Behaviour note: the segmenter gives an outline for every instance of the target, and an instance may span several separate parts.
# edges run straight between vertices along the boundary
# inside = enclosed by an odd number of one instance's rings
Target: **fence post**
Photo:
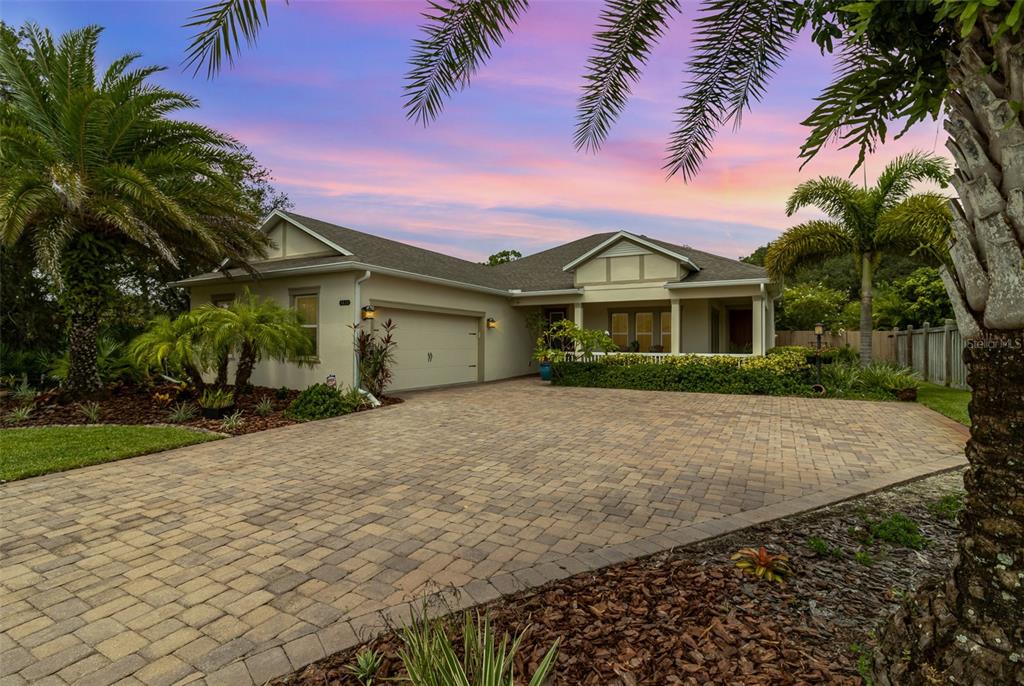
[[[894,326],[892,329],[892,346],[891,348],[893,352],[894,361],[898,366],[900,362],[898,327]]]
[[[931,333],[930,322],[924,322],[923,327],[924,334],[923,345],[923,367],[922,376],[923,380],[927,382],[930,380],[929,365],[929,340]]]
[[[944,378],[944,385],[948,387],[951,383],[953,359],[952,342],[952,336],[954,320],[950,319],[945,319],[943,329],[943,344]]]
[[[914,369],[913,342],[913,333],[914,329],[912,324],[908,324],[906,328],[906,357],[907,355],[906,366],[911,369]]]

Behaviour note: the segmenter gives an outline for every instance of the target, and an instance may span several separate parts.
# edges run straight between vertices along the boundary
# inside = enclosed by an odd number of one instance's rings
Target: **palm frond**
[[[183,27],[197,29],[191,40],[184,63],[186,70],[191,68],[196,75],[205,66],[208,78],[217,74],[221,69],[226,58],[229,65],[233,65],[235,54],[241,51],[243,40],[248,47],[254,44],[263,25],[269,20],[266,0],[219,0],[201,8],[192,15]]]
[[[765,255],[765,267],[772,279],[781,279],[792,271],[799,263],[813,259],[834,257],[852,253],[855,249],[854,240],[844,226],[836,222],[823,220],[811,220],[788,229],[777,239],[770,244]]]
[[[719,128],[731,121],[738,127],[744,111],[763,96],[765,86],[786,54],[796,34],[795,20],[798,4],[792,0],[710,0],[696,21],[695,53],[688,66],[690,77],[682,105],[676,112],[676,124],[670,138],[665,168],[670,176],[680,172],[686,180],[693,178],[712,149],[714,137]]]
[[[803,182],[796,187],[787,201],[786,212],[788,217],[801,209],[810,206],[818,207],[835,219],[841,219],[856,211],[856,206],[863,198],[864,191],[847,179],[841,177],[825,176]]]
[[[906,74],[907,65],[895,56],[881,53],[864,41],[851,41],[839,57],[833,82],[815,99],[818,104],[801,125],[812,128],[799,153],[805,165],[826,146],[841,141],[840,149],[857,146],[859,155],[851,174],[862,165],[868,153],[873,153],[878,145],[886,141],[889,121],[903,121],[903,127],[894,138],[899,138],[915,124],[928,117],[936,118],[940,111],[945,89],[936,87],[933,78]]]
[[[577,149],[597,150],[606,138],[610,127],[622,111],[630,94],[631,85],[639,79],[641,66],[645,63],[653,46],[662,35],[669,19],[679,11],[679,0],[608,0],[599,22],[599,29],[595,34],[594,54],[588,59],[588,70],[584,77],[583,92],[577,105],[577,123],[574,138]]]
[[[477,70],[490,56],[493,48],[501,45],[507,33],[511,31],[520,16],[528,8],[528,0],[453,0],[446,4],[430,0],[430,12],[424,13],[427,23],[421,28],[427,37],[416,40],[405,87],[406,95],[405,108],[407,117],[425,125],[434,120],[442,110],[445,102],[453,93],[466,87]]]
[[[952,236],[952,214],[949,207],[950,199],[937,193],[914,194],[879,214],[877,229],[875,233],[875,244],[878,250],[883,251],[899,250],[913,254],[922,253],[947,264],[949,260],[948,246]]]
[[[912,151],[895,158],[886,165],[876,181],[875,187],[879,193],[880,209],[891,207],[905,198],[916,182],[930,180],[945,188],[950,178],[949,163],[944,157],[919,151]]]

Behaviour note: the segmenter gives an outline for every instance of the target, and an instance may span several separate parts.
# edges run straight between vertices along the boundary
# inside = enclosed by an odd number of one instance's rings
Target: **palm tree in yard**
[[[303,320],[297,311],[282,307],[270,299],[263,299],[247,291],[244,295],[224,308],[206,305],[199,309],[207,313],[211,347],[222,355],[235,354],[237,361],[235,376],[235,389],[240,392],[249,386],[251,375],[257,363],[264,358],[304,363],[314,352],[315,345],[306,328],[302,326]],[[226,371],[226,365],[218,366]]]
[[[229,257],[242,261],[265,248],[266,238],[254,229],[254,218],[245,208],[241,187],[224,171],[237,168],[242,149],[236,141],[203,125],[169,118],[172,112],[197,107],[195,99],[157,86],[149,79],[162,68],[133,66],[139,55],[126,55],[115,60],[100,74],[96,67],[96,47],[102,29],[94,26],[66,33],[57,40],[48,32],[28,24],[20,33],[0,23],[0,209],[0,239],[7,245],[31,243],[36,266],[53,281],[68,319],[67,342],[70,358],[66,389],[73,394],[91,393],[101,387],[96,362],[96,339],[113,292],[127,265],[150,261],[203,264]]]
[[[194,388],[201,391],[205,385],[202,372],[211,365],[213,352],[207,342],[209,317],[207,312],[200,308],[193,311],[184,313],[174,318],[164,315],[158,316],[150,323],[145,331],[134,339],[129,346],[129,355],[136,364],[174,374],[180,371],[186,376]]]
[[[804,123],[811,129],[800,155],[808,160],[830,142],[859,147],[862,158],[886,140],[890,120],[909,126],[944,113],[948,147],[957,165],[952,180],[960,200],[949,203],[953,219],[952,267],[941,269],[960,329],[968,343],[964,353],[973,390],[965,506],[956,560],[945,584],[923,587],[881,634],[873,665],[877,684],[1024,684],[1024,459],[1024,269],[1024,107],[1024,0],[861,0],[703,0],[696,17],[688,77],[669,141],[664,168],[670,173],[693,178],[712,149],[715,133],[726,123],[739,124],[742,115],[763,93],[772,74],[797,40],[808,34],[823,52],[838,52],[837,73]],[[423,37],[415,44],[407,86],[407,115],[426,123],[437,116],[450,96],[463,89],[528,8],[528,0],[440,0],[429,3]],[[598,148],[620,114],[655,44],[680,13],[680,0],[608,0],[597,29],[579,103],[575,142],[580,149]],[[197,12],[190,60],[212,74],[246,42],[251,43],[266,20],[266,4],[258,0],[219,0]]]
[[[860,329],[860,356],[862,364],[867,365],[872,361],[872,305],[873,271],[884,253],[908,253],[921,250],[943,256],[949,239],[951,217],[948,207],[948,199],[936,194],[909,194],[913,184],[921,180],[930,180],[945,185],[950,177],[945,159],[920,153],[911,153],[897,158],[887,165],[872,188],[864,188],[840,177],[822,177],[800,184],[789,198],[786,210],[790,216],[804,207],[815,206],[829,218],[806,221],[789,229],[770,245],[765,255],[765,266],[773,279],[780,280],[797,266],[825,258],[849,255],[856,261],[861,274]]]

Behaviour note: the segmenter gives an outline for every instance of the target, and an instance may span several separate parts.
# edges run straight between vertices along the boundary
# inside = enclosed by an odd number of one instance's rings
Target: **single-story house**
[[[262,225],[274,244],[267,257],[250,263],[256,274],[226,262],[219,270],[177,282],[189,290],[192,305],[226,303],[247,289],[301,311],[317,351],[312,366],[263,361],[253,375],[254,384],[303,388],[334,374],[340,385],[354,379],[353,325],[379,327],[387,318],[396,322],[397,359],[392,390],[400,390],[503,379],[537,371],[531,359],[534,343],[527,326],[527,316],[540,311],[550,322],[567,317],[583,327],[608,331],[620,347],[647,353],[763,354],[774,342],[774,288],[761,267],[625,231],[595,234],[498,266],[486,266],[289,212],[276,211]],[[366,307],[373,307],[375,319],[362,319]]]

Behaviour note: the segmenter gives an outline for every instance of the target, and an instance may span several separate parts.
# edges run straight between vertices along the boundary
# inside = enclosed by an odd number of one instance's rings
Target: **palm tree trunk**
[[[996,27],[982,21],[949,57],[949,72],[954,88],[948,99],[948,146],[958,164],[954,182],[962,202],[952,202],[956,240],[950,251],[956,271],[942,270],[961,332],[968,341],[964,355],[971,387],[971,436],[966,449],[969,466],[964,479],[966,495],[958,547],[951,574],[942,582],[924,586],[879,635],[880,644],[875,653],[874,670],[878,686],[932,684],[1024,684],[1024,400],[1024,272],[1021,268],[1024,233],[1024,122],[1013,102],[1024,102],[1024,59],[1020,35],[1007,34],[999,40],[995,52],[988,47]]]
[[[65,391],[74,396],[86,396],[102,389],[102,382],[99,372],[97,360],[97,342],[99,330],[99,313],[93,308],[82,307],[70,313],[68,327],[68,345],[69,363],[67,377],[65,381]]]
[[[217,370],[215,383],[219,388],[227,385],[229,358],[229,352],[226,350],[218,356]]]
[[[861,256],[861,290],[860,313],[860,361],[862,366],[866,366],[872,363],[872,334],[873,328],[872,301],[873,266],[871,253],[866,253]]]
[[[249,387],[251,375],[254,369],[256,361],[256,351],[253,345],[248,341],[244,341],[240,349],[238,365],[236,370],[235,387],[236,394],[242,392]]]

